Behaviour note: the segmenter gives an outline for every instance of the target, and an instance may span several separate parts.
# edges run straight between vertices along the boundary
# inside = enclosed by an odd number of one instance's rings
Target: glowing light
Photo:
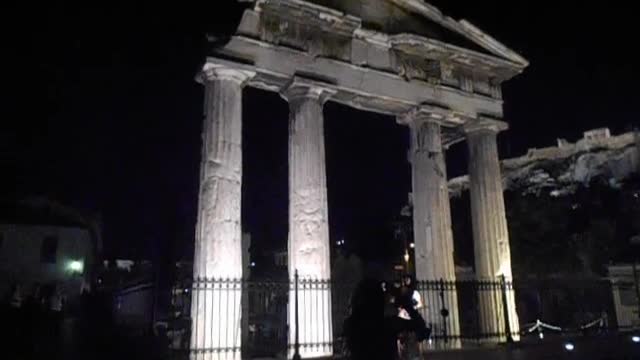
[[[540,332],[539,335],[539,337],[542,341],[544,338],[544,333]]]
[[[415,248],[415,243],[411,242],[413,243],[410,243],[410,248],[413,248],[411,249]]]
[[[405,262],[407,262],[408,263],[410,259],[410,255],[407,253],[405,253],[404,258]]]
[[[634,343],[640,343],[640,336],[632,336],[632,338],[631,338]]]
[[[84,266],[83,261],[73,260],[68,263],[67,267],[69,271],[77,273],[82,273],[84,268]]]
[[[566,350],[570,352],[574,350],[575,348],[574,344],[571,343],[567,343],[564,345],[565,349]]]
[[[250,266],[253,267],[257,266],[256,265],[256,263],[255,262],[251,262]]]

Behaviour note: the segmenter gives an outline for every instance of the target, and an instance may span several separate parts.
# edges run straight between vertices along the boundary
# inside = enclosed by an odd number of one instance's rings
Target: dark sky
[[[205,33],[223,33],[241,14],[231,0],[210,0],[205,5],[186,2],[47,2],[12,5],[4,14],[15,21],[4,32],[3,56],[8,59],[3,80],[5,114],[0,121],[0,197],[9,200],[39,194],[102,216],[106,255],[148,257],[175,247],[181,255],[190,256],[195,220],[202,112],[202,88],[192,80],[206,53]],[[552,145],[558,136],[574,140],[586,129],[608,125],[614,133],[623,131],[639,120],[637,37],[635,14],[630,3],[613,1],[591,5],[577,1],[488,1],[443,0],[431,2],[455,18],[466,18],[530,60],[532,67],[505,87],[505,117],[512,129],[501,137],[502,157],[523,154],[528,147]],[[374,257],[383,253],[388,244],[378,238],[406,201],[410,180],[406,159],[407,132],[388,117],[357,111],[330,102],[325,109],[331,230],[334,239],[343,237],[358,251]],[[243,220],[245,229],[253,234],[254,242],[264,248],[285,247],[287,230],[287,104],[276,95],[249,89],[245,93],[245,179]],[[450,175],[459,175],[465,168],[464,145],[453,148],[449,155]]]

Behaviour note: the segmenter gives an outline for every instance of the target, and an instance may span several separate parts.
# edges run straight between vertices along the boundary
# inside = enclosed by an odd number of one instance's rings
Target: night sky
[[[195,222],[202,119],[203,90],[193,79],[207,52],[205,33],[227,33],[241,14],[241,7],[228,0],[209,0],[206,5],[183,2],[86,2],[79,4],[69,2],[11,5],[4,14],[15,21],[4,32],[4,110],[9,112],[0,119],[0,199],[11,200],[32,196],[44,196],[102,217],[106,256],[149,258],[174,249],[179,256],[191,257]],[[522,155],[527,148],[553,145],[557,136],[576,141],[584,130],[608,125],[615,134],[629,129],[638,119],[639,83],[635,13],[630,3],[613,1],[591,5],[577,1],[431,1],[454,18],[466,18],[530,60],[531,68],[505,86],[505,117],[512,129],[501,137],[501,157]],[[334,240],[344,237],[351,248],[367,258],[381,257],[390,245],[386,240],[391,221],[405,203],[410,189],[410,174],[406,156],[409,134],[390,117],[354,110],[331,102],[325,106],[331,234]],[[245,180],[243,218],[245,230],[251,232],[257,249],[286,248],[287,220],[287,103],[275,94],[247,88],[244,102]],[[466,172],[465,148],[463,143],[450,149],[448,166],[451,177]]]

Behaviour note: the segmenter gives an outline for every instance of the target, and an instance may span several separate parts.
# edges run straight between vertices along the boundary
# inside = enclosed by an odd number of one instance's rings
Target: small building
[[[588,141],[592,141],[605,140],[610,138],[611,137],[610,130],[607,128],[598,128],[600,129],[595,129],[584,132],[584,137],[583,135],[584,140]]]
[[[98,248],[96,227],[91,225],[83,217],[75,215],[73,211],[56,204],[42,200],[34,201],[33,200],[13,206],[9,210],[5,207],[0,215],[0,296],[5,296],[16,284],[22,297],[32,294],[37,291],[44,296],[53,291],[60,291],[65,298],[77,296],[90,282],[91,270],[94,264]]]

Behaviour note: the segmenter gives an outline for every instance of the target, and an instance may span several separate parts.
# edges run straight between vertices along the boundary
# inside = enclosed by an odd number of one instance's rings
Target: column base
[[[242,285],[241,280],[214,280],[200,279],[195,281],[192,290],[192,325],[190,349],[190,360],[241,360],[241,307]]]
[[[318,344],[300,344],[300,349],[299,351],[301,359],[328,359],[333,357],[333,342]],[[294,355],[294,345],[289,345],[288,359],[293,359]]]
[[[301,280],[299,287],[298,294],[299,352],[302,359],[321,358],[333,356],[333,338],[331,304],[331,293],[328,281]],[[288,359],[293,358],[295,347],[295,300],[296,292],[292,289],[290,293],[289,310],[289,326],[290,332],[289,336]]]
[[[241,352],[239,348],[235,349],[214,349],[192,350],[189,353],[189,359],[192,360],[242,360]]]

